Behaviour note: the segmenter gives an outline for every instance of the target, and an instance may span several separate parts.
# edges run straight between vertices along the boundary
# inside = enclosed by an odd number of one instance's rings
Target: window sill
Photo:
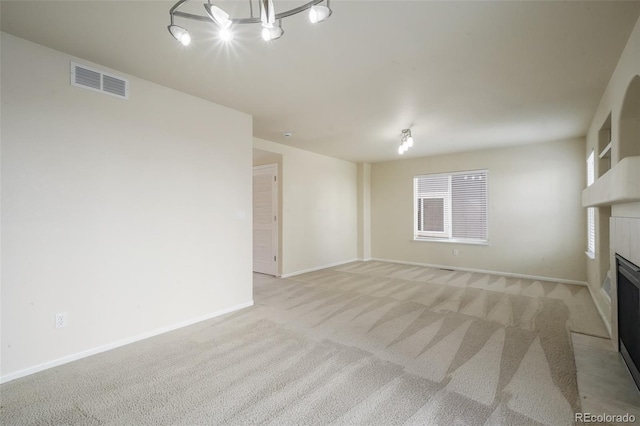
[[[438,238],[418,237],[414,237],[413,241],[420,242],[432,242],[447,243],[460,244],[473,245],[486,246],[490,246],[490,243],[487,241],[471,241],[460,239],[444,239]]]
[[[587,252],[584,253],[592,260],[595,260],[596,256],[595,258],[595,253]]]

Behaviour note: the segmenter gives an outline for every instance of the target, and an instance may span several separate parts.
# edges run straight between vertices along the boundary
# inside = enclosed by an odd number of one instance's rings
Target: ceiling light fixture
[[[311,23],[318,23],[328,19],[332,12],[332,10],[328,6],[316,5],[310,8],[309,15],[309,19]],[[328,0],[327,3],[328,5]]]
[[[410,129],[404,129],[402,130],[401,141],[398,149],[398,153],[401,155],[414,145],[414,141]]]
[[[169,31],[173,37],[185,46],[189,44],[191,40],[189,33],[186,29],[173,23],[176,17],[192,20],[213,23],[219,28],[219,38],[225,41],[230,41],[233,37],[233,27],[242,24],[261,24],[263,28],[261,35],[266,42],[280,38],[284,33],[282,26],[282,19],[309,10],[309,20],[313,23],[318,23],[327,19],[332,13],[328,0],[312,0],[299,6],[277,13],[274,4],[274,0],[257,0],[259,4],[260,16],[254,16],[254,0],[249,0],[249,17],[232,18],[220,7],[213,5],[211,0],[204,4],[205,14],[201,15],[178,10],[187,3],[199,0],[180,0],[169,10],[170,20]],[[327,6],[319,4],[325,2]]]
[[[189,32],[185,29],[179,26],[171,24],[167,27],[172,36],[182,44],[185,46],[189,45],[191,40]]]
[[[284,34],[284,30],[282,28],[281,20],[279,20],[279,25],[277,26],[270,24],[263,24],[262,35],[263,40],[268,41],[275,40],[279,38]]]

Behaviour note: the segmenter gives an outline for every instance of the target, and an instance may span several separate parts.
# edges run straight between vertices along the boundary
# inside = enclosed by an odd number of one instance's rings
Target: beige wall
[[[581,205],[581,192],[584,186],[584,140],[579,139],[515,147],[378,163],[372,165],[371,221],[372,225],[372,257],[377,258],[541,277],[574,281],[585,281],[585,240],[586,218]],[[489,246],[465,245],[454,243],[413,241],[413,180],[414,175],[478,169],[489,169]],[[459,257],[452,256],[452,249],[459,249]]]
[[[598,106],[587,135],[586,152],[582,155],[586,158],[593,149],[598,156],[598,133],[610,113],[611,115],[612,165],[616,164],[621,157],[620,134],[620,117],[626,91],[634,76],[640,75],[640,19],[636,24],[612,76]],[[608,325],[612,325],[612,317],[616,315],[612,310],[610,297],[602,291],[602,284],[607,272],[614,263],[611,251],[610,217],[640,218],[640,202],[630,203],[596,208],[596,259],[587,259],[588,282],[591,293],[597,306]],[[640,240],[640,234],[631,236],[632,239]],[[596,168],[596,177],[601,174]],[[611,276],[615,281],[615,273]],[[613,290],[616,283],[612,283]]]
[[[371,256],[371,168],[371,164],[367,163],[358,163],[357,169],[358,179],[358,259],[363,260],[370,260]]]
[[[281,217],[282,237],[282,275],[287,276],[304,271],[321,268],[325,266],[347,262],[357,258],[357,168],[356,164],[265,140],[254,138],[253,148],[282,155],[282,168],[281,172],[282,188],[282,213]]]
[[[251,254],[251,193],[252,119],[247,115],[130,76],[130,100],[122,100],[69,85],[70,56],[3,33],[1,37],[2,131],[2,378],[8,379],[211,316],[252,302]],[[68,327],[54,329],[54,314],[68,312]]]

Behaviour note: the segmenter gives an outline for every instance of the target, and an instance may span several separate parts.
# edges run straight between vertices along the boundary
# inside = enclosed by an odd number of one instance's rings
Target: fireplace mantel
[[[640,155],[623,159],[583,191],[582,196],[582,203],[583,207],[591,207],[613,205],[640,201]]]

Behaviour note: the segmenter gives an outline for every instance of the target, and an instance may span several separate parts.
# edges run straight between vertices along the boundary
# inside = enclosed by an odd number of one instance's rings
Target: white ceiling
[[[401,129],[411,127],[416,144],[405,157],[556,140],[584,136],[597,105],[640,12],[640,1],[554,1],[514,2],[354,1],[336,0],[331,3],[333,14],[328,21],[312,26],[304,13],[283,20],[284,37],[268,44],[259,39],[259,26],[245,26],[230,45],[216,40],[213,24],[177,19],[176,23],[191,30],[193,42],[187,49],[178,44],[167,32],[171,3],[151,1],[35,1],[1,2],[2,30],[73,55],[254,115],[254,136],[349,160],[374,162],[398,158],[397,149]],[[232,9],[245,7],[247,2],[213,2]],[[297,2],[275,0],[275,6],[295,6]],[[281,135],[289,130],[294,136],[286,139]]]

